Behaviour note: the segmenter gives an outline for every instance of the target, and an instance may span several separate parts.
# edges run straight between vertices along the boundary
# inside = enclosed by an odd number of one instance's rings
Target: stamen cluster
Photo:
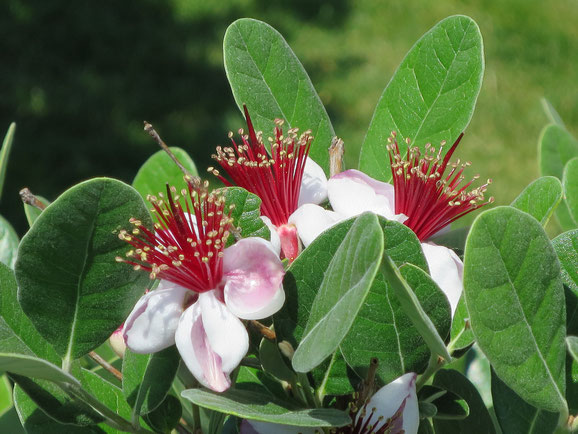
[[[180,190],[180,196],[174,187],[167,186],[166,196],[160,192],[158,196],[150,196],[146,197],[152,205],[151,211],[156,218],[153,231],[148,230],[139,220],[133,218],[129,221],[134,227],[130,233],[125,230],[120,231],[119,237],[135,248],[126,253],[126,259],[117,256],[117,261],[129,263],[134,266],[135,270],[142,269],[149,271],[151,279],[163,279],[173,282],[196,292],[205,292],[216,288],[222,280],[222,271],[224,251],[232,226],[231,212],[232,206],[225,211],[225,199],[216,193],[208,193],[208,181],[202,182],[196,178],[185,177],[189,188]]]
[[[465,178],[463,172],[470,162],[461,163],[459,159],[453,163],[448,163],[463,136],[463,132],[442,159],[443,141],[437,151],[432,145],[427,143],[423,157],[419,148],[410,146],[410,142],[407,138],[408,149],[405,158],[400,153],[395,132],[391,133],[387,147],[389,154],[395,192],[395,210],[396,214],[404,213],[408,218],[404,224],[413,230],[419,239],[423,241],[457,219],[493,201],[493,197],[485,200],[484,195],[491,180],[479,187],[466,191],[479,176],[477,175],[464,185],[460,185]],[[449,166],[449,173],[445,173]]]
[[[358,403],[358,392],[353,394],[353,398],[348,407],[351,418],[354,422],[351,425],[339,428],[335,430],[335,434],[403,434],[403,412],[405,408],[405,400],[401,405],[399,409],[394,413],[392,417],[388,418],[376,415],[377,408],[367,408],[368,398],[364,402]]]
[[[309,130],[298,136],[298,128],[289,129],[285,137],[282,129],[283,121],[276,119],[275,138],[267,138],[270,145],[270,153],[266,148],[262,136],[262,132],[255,132],[248,112],[245,107],[245,112],[248,128],[247,136],[240,128],[242,144],[237,144],[233,138],[233,133],[228,133],[233,146],[221,148],[217,146],[217,154],[212,155],[232,181],[223,177],[217,169],[211,167],[207,170],[218,177],[226,186],[239,185],[262,199],[261,212],[270,219],[275,226],[286,224],[290,215],[297,209],[299,196],[305,165],[313,138]]]

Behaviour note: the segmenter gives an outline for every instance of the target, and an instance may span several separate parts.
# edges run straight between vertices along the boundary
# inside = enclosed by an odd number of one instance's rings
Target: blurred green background
[[[18,125],[0,211],[22,235],[27,226],[17,191],[24,186],[52,200],[68,187],[87,178],[106,175],[131,182],[138,168],[158,148],[142,130],[142,120],[151,122],[168,144],[182,147],[189,151],[201,169],[209,165],[214,146],[225,143],[227,131],[242,127],[242,118],[233,101],[223,68],[222,39],[227,26],[238,17],[252,17],[266,21],[282,33],[304,65],[328,110],[337,134],[345,140],[348,167],[356,167],[359,149],[379,96],[407,51],[423,33],[449,14],[466,14],[477,20],[485,42],[486,72],[478,105],[458,155],[473,162],[471,173],[495,180],[491,190],[497,204],[508,204],[537,175],[537,139],[547,121],[540,104],[540,97],[547,97],[561,114],[570,130],[576,134],[578,125],[578,1],[574,0],[533,1],[529,0],[446,0],[442,1],[316,0],[277,1],[271,0],[232,0],[216,2],[192,0],[87,1],[41,0],[1,0],[0,5],[0,129],[3,135],[12,120]]]

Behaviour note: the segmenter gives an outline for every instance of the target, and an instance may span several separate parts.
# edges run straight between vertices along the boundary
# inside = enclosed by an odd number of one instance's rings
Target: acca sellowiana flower
[[[417,434],[419,425],[419,414],[418,401],[416,393],[416,373],[407,373],[378,390],[368,401],[359,408],[355,408],[355,405],[350,406],[353,424],[349,426],[333,429],[336,433],[351,434]],[[263,422],[244,420],[241,425],[241,434],[274,434],[278,433],[293,434],[301,433],[306,434],[321,433],[322,431],[311,428],[286,426]]]
[[[406,156],[401,155],[393,132],[388,145],[393,179],[393,185],[378,181],[357,170],[348,170],[332,177],[327,184],[329,198],[333,211],[329,211],[311,203],[302,207],[292,216],[292,221],[296,226],[304,245],[308,246],[320,233],[338,222],[366,211],[371,211],[388,219],[401,222],[413,230],[419,239],[433,279],[445,293],[450,303],[453,317],[463,289],[463,263],[453,250],[426,240],[460,217],[492,201],[484,201],[484,194],[490,182],[471,190],[467,190],[478,175],[462,186],[464,168],[470,164],[450,163],[450,159],[461,139],[463,133],[442,158],[443,143],[437,152],[431,145],[427,145],[423,157],[419,148],[409,146]]]
[[[266,149],[261,132],[255,132],[247,107],[244,108],[248,131],[245,136],[243,129],[239,131],[243,143],[237,144],[230,132],[231,147],[217,147],[217,153],[212,156],[232,181],[222,176],[218,169],[211,167],[207,170],[216,176],[227,186],[235,184],[255,194],[262,200],[261,209],[262,218],[271,230],[271,239],[273,244],[277,244],[285,257],[292,261],[297,257],[300,248],[297,230],[291,221],[292,216],[300,206],[311,203],[318,204],[327,199],[327,180],[322,168],[308,156],[313,138],[308,130],[298,136],[298,128],[289,129],[284,137],[282,129],[283,121],[277,120],[273,138],[269,138],[270,152]]]
[[[143,295],[126,320],[122,333],[128,349],[137,353],[154,353],[175,344],[186,366],[201,384],[215,391],[224,391],[231,385],[229,374],[235,369],[248,350],[248,334],[241,320],[267,318],[282,307],[285,297],[282,285],[284,270],[281,261],[269,242],[260,238],[245,238],[226,248],[232,226],[231,209],[225,209],[224,197],[207,191],[208,183],[201,184],[199,179],[186,177],[188,186],[178,195],[174,188],[167,188],[166,196],[149,197],[157,222],[153,233],[132,218],[133,232],[122,231],[119,237],[133,246],[125,258],[116,259],[149,272],[152,279],[160,279],[159,287]]]

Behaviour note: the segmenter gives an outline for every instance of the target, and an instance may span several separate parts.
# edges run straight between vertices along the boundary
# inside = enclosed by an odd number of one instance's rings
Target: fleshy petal
[[[251,237],[240,240],[224,251],[223,268],[225,285],[224,290],[224,297],[226,305],[233,314],[242,319],[259,319],[268,317],[279,310],[283,305],[285,298],[282,282],[284,274],[283,264],[269,242],[260,238]]]
[[[298,202],[298,206],[308,203],[318,204],[327,199],[327,179],[323,170],[315,161],[308,157],[305,165]]]
[[[308,247],[311,242],[324,231],[345,218],[332,211],[326,210],[318,205],[310,204],[305,204],[297,209],[289,218],[289,223],[295,225],[300,239],[305,247]]]
[[[367,404],[365,415],[363,419],[364,422],[371,417],[370,423],[376,424],[378,417],[383,417],[382,423],[402,409],[402,427],[405,434],[417,434],[419,423],[419,414],[415,383],[417,375],[414,373],[407,373],[383,387],[373,395]],[[375,408],[375,412],[371,411]],[[395,429],[394,432],[399,432]]]
[[[245,328],[239,319],[229,312],[225,305],[215,297],[214,290],[199,295],[199,300],[185,311],[181,318],[175,336],[176,344],[180,354],[187,367],[199,382],[210,389],[221,392],[227,389],[230,385],[229,375],[238,365],[247,352],[248,348],[248,335]]]
[[[334,211],[347,217],[355,216],[367,211],[371,211],[388,219],[403,222],[408,218],[402,214],[395,214],[394,189],[392,185],[375,180],[359,171],[351,169],[338,174],[332,177],[328,182],[328,196],[332,207]]]
[[[463,263],[453,250],[430,242],[426,242],[421,244],[430,272],[431,277],[445,294],[450,303],[452,319],[456,309],[463,290]]]
[[[174,337],[180,317],[184,309],[185,297],[192,292],[185,288],[167,281],[161,281],[157,288],[141,297],[126,320],[123,330],[123,337],[129,349],[136,353],[146,354],[157,352],[170,346],[175,343]]]
[[[241,422],[240,429],[240,434],[321,434],[323,430],[309,427],[301,427],[271,423],[253,420],[246,420],[246,419]]]
[[[109,343],[111,347],[117,356],[122,359],[124,356],[126,349],[126,343],[124,339],[123,332],[124,325],[123,325],[112,333],[112,334],[109,338]]]
[[[277,234],[277,229],[273,224],[270,219],[266,216],[260,216],[261,220],[263,221],[270,231],[270,242],[274,250],[279,257],[281,250],[281,242],[278,232]]]

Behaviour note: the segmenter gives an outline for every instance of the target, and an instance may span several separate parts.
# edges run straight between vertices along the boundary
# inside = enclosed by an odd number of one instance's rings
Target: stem
[[[89,357],[91,358],[103,368],[109,372],[113,375],[120,381],[122,382],[123,378],[122,373],[115,368],[94,351],[89,352]]]
[[[469,320],[466,320],[464,328],[459,332],[457,336],[454,337],[449,343],[447,347],[448,351],[448,353],[452,354],[455,345],[464,332],[470,328],[470,325]]]
[[[193,433],[201,432],[201,425],[200,410],[198,406],[194,404],[192,404],[193,425],[192,430],[193,428]]]
[[[320,403],[317,398],[313,392],[306,374],[304,373],[297,373],[298,381],[303,391],[308,405],[316,408],[320,408]]]
[[[344,148],[344,144],[343,140],[337,137],[334,137],[329,148],[330,172],[331,177],[343,171],[343,162]]]
[[[275,342],[276,340],[276,336],[275,332],[268,327],[258,321],[254,320],[250,320],[249,323],[252,327],[256,329],[263,337],[270,341]]]
[[[27,188],[23,188],[19,193],[22,201],[24,203],[32,206],[42,211],[46,208],[46,205],[42,202]]]
[[[428,363],[428,365],[425,371],[416,382],[416,391],[418,391],[422,388],[432,375],[445,365],[448,362],[444,359],[436,356],[432,354]]]

